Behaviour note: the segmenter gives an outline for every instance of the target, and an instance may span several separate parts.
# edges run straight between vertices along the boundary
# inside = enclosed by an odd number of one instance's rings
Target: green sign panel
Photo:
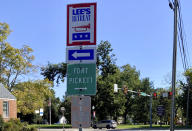
[[[140,96],[147,96],[147,94],[143,92],[139,93],[142,95]]]
[[[67,95],[95,95],[96,93],[96,64],[71,64],[67,65]]]

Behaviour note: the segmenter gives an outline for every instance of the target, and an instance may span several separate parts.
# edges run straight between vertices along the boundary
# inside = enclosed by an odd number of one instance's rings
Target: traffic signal
[[[155,91],[153,94],[153,98],[156,99],[157,99],[157,93]]]
[[[126,94],[128,93],[128,87],[125,85],[123,85],[123,89],[122,87],[124,94]]]
[[[137,93],[138,93],[138,96],[142,95],[141,94],[139,89]]]
[[[128,92],[128,88],[126,86],[123,91],[124,91],[124,94],[127,94]]]
[[[114,93],[117,93],[118,91],[118,85],[116,84],[114,84]]]
[[[172,97],[172,92],[168,92],[168,99],[171,99]]]

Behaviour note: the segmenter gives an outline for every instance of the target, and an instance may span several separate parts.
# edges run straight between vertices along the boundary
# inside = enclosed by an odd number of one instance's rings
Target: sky
[[[112,44],[113,51],[117,60],[116,63],[119,67],[128,64],[135,66],[138,71],[140,71],[141,78],[149,77],[154,84],[154,88],[164,88],[167,86],[165,80],[166,76],[171,77],[172,65],[173,35],[173,10],[169,9],[168,0],[16,0],[1,0],[0,13],[0,22],[4,22],[8,23],[12,32],[7,40],[14,48],[20,48],[24,45],[29,45],[34,50],[33,54],[35,57],[34,64],[40,66],[45,66],[48,62],[56,64],[56,63],[65,62],[66,52],[66,40],[67,4],[97,2],[97,45],[102,41],[108,41]],[[181,2],[181,8],[186,37],[188,45],[189,56],[191,56],[192,26],[192,1],[186,0]],[[54,87],[56,94],[56,96],[62,98],[66,90],[66,83],[63,83],[59,86]],[[178,49],[177,62],[177,71],[182,73],[183,71],[180,54]],[[43,77],[38,74],[29,77],[31,79],[43,79]]]

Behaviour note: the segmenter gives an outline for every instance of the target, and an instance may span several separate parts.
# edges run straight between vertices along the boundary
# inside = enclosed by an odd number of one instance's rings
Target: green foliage
[[[9,25],[5,23],[0,23],[0,35],[1,33],[0,38],[0,42],[2,42],[7,39],[7,38],[11,31],[9,28]]]
[[[115,95],[113,88],[114,88],[114,84],[118,84],[118,88],[122,88],[124,86],[128,87],[129,90],[139,91],[149,94],[153,91],[152,90],[153,86],[148,77],[140,81],[140,72],[136,70],[136,68],[134,65],[133,67],[128,64],[123,66],[119,68],[116,64],[115,56],[112,51],[113,51],[111,44],[107,41],[100,41],[102,42],[98,45],[97,52],[97,94],[94,96],[92,96],[92,106],[95,106],[97,120],[105,119],[109,118],[117,120],[119,116],[124,116],[126,122],[127,121],[127,117],[132,118],[135,122],[139,122],[146,123],[149,121],[149,97],[143,96],[139,97],[135,94],[129,93],[125,94],[120,90]],[[61,63],[59,64],[49,64],[45,67],[41,69],[41,74],[46,78],[52,81],[56,81],[57,84],[59,80],[63,80],[66,75],[66,63]],[[65,112],[65,116],[70,123],[71,118],[70,103],[70,98],[64,98],[64,102],[62,102],[61,106],[64,106],[67,111]]]
[[[150,97],[144,96],[139,96],[134,99],[131,109],[132,108],[133,121],[136,123],[142,123],[147,124],[145,123],[149,122],[149,109],[150,101]],[[149,80],[149,78],[144,78],[146,79],[141,80],[140,86],[137,88],[142,92],[146,92],[144,93],[150,94],[152,90],[152,84]],[[140,104],[137,103],[142,103]]]
[[[69,97],[64,96],[64,101],[61,103],[60,108],[62,107],[66,108],[65,109],[64,115],[67,120],[67,124],[68,122],[70,125],[71,121],[71,98]],[[59,109],[59,114],[62,115],[61,109],[60,111]]]
[[[12,130],[17,131],[21,131],[23,127],[22,123],[17,119],[15,120],[11,119],[11,120],[5,123],[4,126],[4,130],[7,131],[14,131]]]
[[[34,113],[28,114],[23,115],[22,113],[18,113],[17,115],[19,119],[20,118],[21,121],[24,121],[30,124],[37,123],[41,123],[42,121],[42,117],[41,117],[38,115]]]
[[[3,127],[4,123],[2,116],[0,114],[0,131],[3,131]]]
[[[3,126],[3,130],[0,131],[36,131],[38,130],[34,127],[27,126],[29,125],[26,123],[21,123],[19,119],[13,119],[9,120],[9,121],[4,123]]]
[[[42,67],[41,70],[41,75],[42,75],[49,80],[54,82],[56,78],[56,82],[58,85],[60,80],[63,82],[66,75],[66,71],[67,65],[66,63],[53,64],[47,63],[49,64],[45,67]]]
[[[52,125],[46,124],[39,124],[41,125],[37,124],[33,124],[35,125],[29,125],[29,127],[33,128],[32,127],[37,128],[41,127],[39,128],[53,129],[59,129],[63,128],[63,124],[50,124]],[[65,130],[67,128],[72,128],[72,125],[70,124],[65,124],[64,126]]]
[[[53,123],[57,123],[59,120],[59,112],[60,108],[59,108],[61,103],[59,98],[55,98],[55,94],[52,98],[51,96],[51,122]],[[49,112],[50,107],[48,103],[49,101],[49,99],[45,100],[48,102],[44,105],[45,108],[43,118],[45,121],[46,119],[48,123],[50,121]]]
[[[110,74],[114,74],[116,70],[117,66],[116,68],[115,61],[114,56],[116,56],[112,53],[113,49],[111,48],[111,44],[107,41],[100,41],[102,42],[98,45],[97,52],[97,69],[99,69],[99,71],[100,71],[103,78]]]
[[[182,112],[182,115],[186,120],[187,118],[186,119],[187,114],[187,106],[188,90],[189,92],[189,109],[188,109],[189,111],[188,116],[188,123],[185,124],[190,125],[191,125],[192,121],[192,111],[191,113],[192,107],[192,94],[191,96],[192,92],[191,88],[192,86],[192,68],[191,68],[187,70],[186,71],[184,74],[184,75],[186,78],[186,83],[185,83],[181,81],[180,80],[180,85],[183,92],[182,92],[181,96],[179,96],[177,100],[180,106],[180,108],[183,110],[179,110]]]
[[[29,114],[33,114],[35,111],[36,110],[44,107],[44,103],[45,101],[48,97],[53,95],[50,90],[49,88],[53,87],[52,86],[52,82],[51,82],[47,80],[39,80],[37,81],[29,81],[20,83],[16,85],[13,93],[16,97],[17,99],[17,103],[18,113],[22,113],[24,115]]]
[[[140,83],[139,77],[139,73],[136,69],[135,67],[132,67],[128,64],[121,67],[120,79],[121,81],[119,85],[119,88],[123,88],[124,86],[128,87],[129,90],[132,90],[137,91],[139,87]],[[132,96],[138,96],[135,94],[133,94],[129,92],[126,94],[125,95],[126,100],[125,105],[125,111],[123,115],[124,116],[125,124],[127,120],[127,116],[132,116],[132,111],[134,111],[132,107],[134,100],[135,102],[135,97]]]
[[[112,52],[111,44],[107,41],[102,42],[98,45],[97,54],[97,67],[98,71],[97,84],[97,92],[96,96],[93,96],[92,99],[92,105],[96,106],[95,107],[96,112],[96,116],[100,119],[107,119],[108,116],[117,119],[117,117],[123,114],[125,109],[124,107],[125,99],[122,93],[114,94],[113,87],[116,82],[117,85],[120,81],[119,74],[120,72],[118,68],[115,64],[114,54]]]
[[[0,81],[10,90],[8,91],[13,91],[13,89],[18,80],[21,76],[26,74],[32,71],[34,71],[35,67],[36,66],[32,65],[32,61],[34,60],[34,56],[31,54],[33,51],[30,47],[25,45],[20,49],[15,48],[10,45],[6,40],[9,34],[10,34],[10,30],[8,24],[4,23],[0,23]]]

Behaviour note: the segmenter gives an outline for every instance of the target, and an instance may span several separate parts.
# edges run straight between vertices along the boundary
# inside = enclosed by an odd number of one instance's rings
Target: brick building
[[[10,93],[1,83],[0,85],[0,115],[3,117],[4,121],[7,121],[11,119],[12,117],[13,119],[17,118],[17,107],[16,100],[15,96]]]

